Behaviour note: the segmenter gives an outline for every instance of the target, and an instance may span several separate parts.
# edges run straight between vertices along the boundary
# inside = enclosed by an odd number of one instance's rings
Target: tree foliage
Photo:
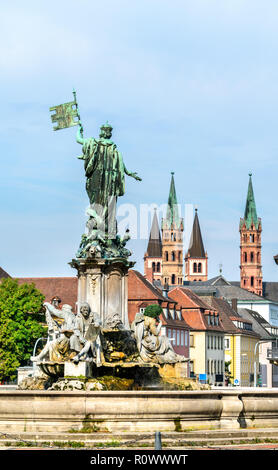
[[[45,319],[42,315],[42,308],[44,297],[42,293],[36,289],[34,284],[25,284],[19,285],[17,280],[9,278],[2,280],[0,287],[0,381],[14,380],[17,374],[16,369],[27,364],[32,354],[34,345],[37,339],[46,335],[46,328],[40,323]]]
[[[231,361],[226,361],[225,364],[225,379],[227,383],[228,384],[232,383],[232,379],[234,378],[232,375],[231,371],[230,370]]]
[[[157,304],[152,304],[150,305],[149,305],[145,308],[144,315],[147,316],[154,318],[157,318],[162,314],[163,310],[161,306]]]

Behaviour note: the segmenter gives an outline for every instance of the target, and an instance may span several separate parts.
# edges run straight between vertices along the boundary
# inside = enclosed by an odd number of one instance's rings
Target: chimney
[[[231,298],[232,305],[232,309],[236,312],[238,313],[237,302],[237,298],[233,298],[232,300]]]
[[[162,290],[164,297],[168,298],[168,295],[169,287],[168,283],[165,283],[163,287],[163,292]]]

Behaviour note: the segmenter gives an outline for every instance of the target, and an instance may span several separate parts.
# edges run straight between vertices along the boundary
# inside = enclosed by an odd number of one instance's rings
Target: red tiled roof
[[[38,278],[32,277],[34,278],[17,278],[19,283],[19,284],[28,283],[34,283],[36,287],[45,297],[45,301],[50,302],[55,297],[59,297],[61,300],[61,305],[68,304],[72,306],[73,310],[75,309],[75,305],[77,301],[78,285],[78,281],[77,277],[58,277]]]
[[[129,270],[128,277],[128,300],[141,300],[157,299],[164,302],[176,302],[172,299],[170,300],[163,296],[162,292],[158,289],[150,282],[139,272],[135,270]],[[134,281],[137,279],[139,282],[137,285]]]
[[[183,319],[187,322],[192,329],[224,332],[223,326],[221,322],[217,325],[212,325],[208,324],[208,314],[217,315],[219,311],[204,301],[198,296],[190,290],[182,287],[178,287],[170,290],[170,295],[177,301],[180,308],[182,308]]]
[[[3,278],[9,278],[11,277],[4,269],[0,267],[0,279]]]
[[[205,310],[216,310],[212,306],[207,303],[191,290],[181,287],[176,287],[170,291],[170,296],[174,296],[174,293],[176,290],[181,292],[183,295],[187,297],[187,306],[190,307],[194,308],[196,307],[200,307]]]
[[[243,323],[247,323],[252,324],[252,321],[247,321],[243,318],[235,311],[233,309],[229,303],[223,299],[210,296],[211,297],[206,297],[206,301],[215,308],[217,308],[223,326],[226,332],[237,334],[235,333],[245,334],[251,336],[258,336],[256,332],[252,330],[248,330],[239,328],[232,322],[234,321],[239,321]]]

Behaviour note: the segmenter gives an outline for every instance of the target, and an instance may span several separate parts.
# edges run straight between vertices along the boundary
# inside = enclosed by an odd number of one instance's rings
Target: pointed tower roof
[[[178,206],[176,192],[174,178],[174,172],[171,172],[171,181],[169,194],[168,201],[166,216],[164,223],[166,223],[169,228],[172,224],[176,226],[176,228],[180,228],[181,220],[179,216]]]
[[[152,223],[147,250],[147,255],[150,257],[161,257],[162,255],[162,245],[160,232],[157,215],[155,208]]]
[[[206,254],[204,248],[201,232],[198,216],[197,209],[195,209],[195,216],[194,220],[193,225],[190,242],[189,244],[188,253],[191,257],[202,258],[206,257]]]
[[[245,222],[246,228],[248,229],[252,226],[252,221],[257,229],[259,224],[260,219],[257,216],[256,206],[255,201],[252,182],[252,175],[250,172],[249,177],[249,182],[247,196],[246,204],[243,222]]]

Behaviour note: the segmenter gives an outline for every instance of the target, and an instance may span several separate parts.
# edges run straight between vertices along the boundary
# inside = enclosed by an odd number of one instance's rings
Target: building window
[[[247,254],[245,251],[243,255],[244,255],[244,262],[247,262]]]
[[[194,335],[190,335],[190,347],[194,347]]]
[[[251,285],[253,288],[254,284],[254,278],[255,277],[251,276]]]
[[[176,330],[172,330],[173,332],[173,340],[172,344],[175,345],[176,345]]]
[[[184,346],[184,333],[186,332],[182,331],[180,333],[181,342],[181,346]]]
[[[175,284],[176,281],[175,274],[172,274],[171,279],[171,283],[174,284]]]
[[[253,263],[254,261],[254,252],[251,252],[250,255],[250,262]]]
[[[225,346],[225,349],[230,349],[230,340],[227,338],[225,338],[225,344],[224,342]]]
[[[165,255],[165,261],[168,261],[168,253],[166,250]]]
[[[201,273],[202,271],[202,263],[198,263],[198,273]]]
[[[156,271],[155,267],[156,268],[155,262],[152,263],[152,269],[154,273]]]
[[[171,255],[172,261],[175,261],[175,252],[172,252]]]
[[[184,343],[185,347],[188,347],[188,337],[189,335],[187,331],[184,331]]]
[[[178,329],[176,332],[177,344],[177,346],[180,346],[180,332]]]
[[[161,271],[161,265],[159,261],[157,264],[157,268],[156,269],[158,273]]]
[[[197,265],[196,261],[193,265],[193,272],[196,273],[197,273]]]

